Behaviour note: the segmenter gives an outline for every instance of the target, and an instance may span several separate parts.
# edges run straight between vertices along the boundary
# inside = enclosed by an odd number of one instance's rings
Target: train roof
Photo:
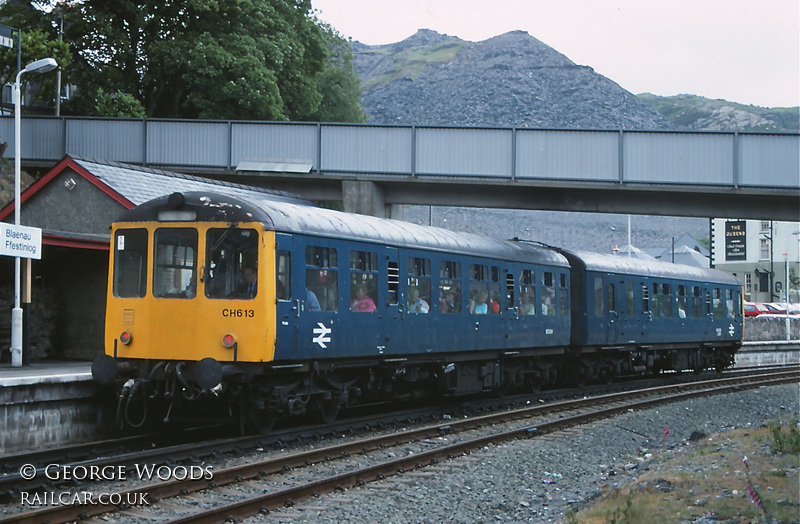
[[[400,247],[414,248],[508,260],[568,267],[567,259],[554,249],[518,242],[487,237],[427,226],[423,226],[401,221],[347,213],[317,207],[261,194],[238,195],[234,196],[207,192],[185,192],[156,198],[126,212],[118,221],[127,222],[155,221],[160,211],[179,210],[195,210],[197,221],[248,222],[262,222],[265,228],[281,232],[309,234],[341,239],[372,242]]]
[[[621,274],[630,274],[640,276],[699,281],[724,284],[737,285],[742,285],[734,276],[718,270],[652,260],[643,260],[622,255],[611,255],[585,251],[559,249],[573,265],[578,264],[587,270]]]

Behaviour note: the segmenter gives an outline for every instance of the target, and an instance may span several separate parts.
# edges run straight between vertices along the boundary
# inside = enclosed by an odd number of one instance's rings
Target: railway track
[[[420,469],[488,445],[512,439],[531,438],[610,417],[622,412],[644,409],[657,405],[701,396],[726,393],[742,389],[797,382],[800,378],[800,370],[785,370],[780,371],[678,384],[532,406],[437,424],[379,436],[374,436],[287,454],[278,452],[263,457],[245,459],[243,464],[209,470],[200,478],[143,483],[133,487],[106,486],[119,497],[114,501],[84,505],[55,505],[0,518],[0,522],[64,522],[91,517],[111,512],[121,512],[121,516],[142,517],[180,522],[219,522],[264,513],[339,489],[347,489],[396,474]],[[138,506],[126,501],[138,501]]]

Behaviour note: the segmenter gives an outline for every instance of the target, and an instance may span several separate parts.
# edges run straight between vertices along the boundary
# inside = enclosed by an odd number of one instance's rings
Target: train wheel
[[[542,386],[542,380],[539,374],[529,375],[525,378],[525,386],[527,391],[531,393],[537,393],[541,390]]]
[[[338,416],[340,408],[334,399],[325,399],[317,395],[312,401],[312,410],[316,419],[322,423],[327,424],[332,424]]]
[[[249,424],[254,432],[265,435],[270,433],[274,427],[277,420],[276,416],[263,409],[253,409],[248,413],[249,417]]]

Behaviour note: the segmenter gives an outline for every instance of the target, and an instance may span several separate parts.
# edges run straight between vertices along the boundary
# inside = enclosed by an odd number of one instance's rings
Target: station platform
[[[38,449],[42,449],[95,440],[103,435],[106,430],[106,424],[102,417],[101,396],[97,387],[92,379],[90,362],[63,361],[42,361],[19,367],[13,367],[7,362],[0,363],[0,457],[7,454]]]
[[[0,361],[0,388],[38,384],[52,384],[91,381],[91,362],[77,361],[46,361],[32,363],[26,366],[18,367],[12,367],[10,363]]]

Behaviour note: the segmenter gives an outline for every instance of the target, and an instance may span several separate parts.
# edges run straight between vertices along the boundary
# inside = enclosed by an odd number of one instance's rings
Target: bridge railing
[[[469,177],[525,181],[548,180],[600,183],[666,184],[789,189],[800,189],[800,134],[715,132],[657,132],[618,130],[570,130],[514,128],[476,128],[268,122],[82,118],[76,117],[23,117],[21,153],[24,161],[59,161],[65,154],[181,170],[235,170],[241,161],[294,161],[312,165],[312,171],[324,174],[431,177]],[[8,143],[5,157],[13,156],[13,117],[1,117],[0,138]]]

